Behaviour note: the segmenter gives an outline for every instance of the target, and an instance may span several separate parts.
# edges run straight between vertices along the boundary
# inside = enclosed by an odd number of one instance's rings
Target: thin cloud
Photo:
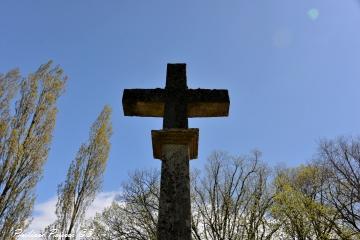
[[[51,197],[48,201],[37,204],[34,206],[34,210],[33,219],[29,227],[25,232],[26,233],[40,234],[41,231],[47,226],[55,221],[56,217],[55,212],[57,200],[57,197]],[[87,211],[84,219],[89,219],[93,217],[98,213],[102,211],[106,207],[110,206],[113,201],[119,194],[119,192],[114,191],[110,192],[102,192],[97,195],[94,201]],[[19,238],[24,240],[28,238],[26,238]]]

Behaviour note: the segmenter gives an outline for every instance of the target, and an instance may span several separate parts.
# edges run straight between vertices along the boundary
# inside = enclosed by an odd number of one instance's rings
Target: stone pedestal
[[[190,189],[189,160],[197,157],[198,129],[171,129],[167,130],[152,131],[154,157],[162,160],[161,177],[160,204],[158,222],[158,240],[191,240],[191,210]]]

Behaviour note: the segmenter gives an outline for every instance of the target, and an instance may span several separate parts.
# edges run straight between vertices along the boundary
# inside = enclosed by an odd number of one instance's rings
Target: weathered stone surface
[[[187,89],[187,117],[221,117],[228,116],[229,114],[230,99],[227,90],[221,90],[199,89]]]
[[[163,117],[164,115],[165,96],[166,92],[164,89],[125,89],[123,93],[122,103],[123,107],[124,115],[127,116],[152,117]]]
[[[156,159],[162,159],[163,154],[163,146],[167,144],[182,145],[188,146],[189,155],[189,159],[196,159],[198,155],[198,149],[199,129],[195,128],[188,129],[177,129],[155,130],[151,131],[152,135],[153,157]]]
[[[162,157],[161,182],[161,186],[158,229],[158,240],[191,240],[191,212],[190,191],[189,160],[188,147],[184,145],[165,144],[162,148],[163,155]]]

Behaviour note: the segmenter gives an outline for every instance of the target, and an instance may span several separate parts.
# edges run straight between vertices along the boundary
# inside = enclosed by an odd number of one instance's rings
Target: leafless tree
[[[269,209],[272,203],[272,197],[269,185],[269,172],[260,160],[260,153],[256,152],[251,156],[234,158],[224,153],[216,152],[208,160],[205,173],[201,174],[197,171],[192,174],[192,210],[193,214],[192,225],[193,239],[217,240],[238,239],[270,239],[279,226],[272,224],[269,214]],[[118,202],[114,204],[92,220],[87,228],[94,228],[93,239],[107,240],[114,239],[155,240],[159,197],[160,174],[156,171],[138,171],[131,176],[130,181],[123,185],[122,192]]]
[[[272,204],[272,194],[269,185],[269,171],[260,160],[260,153],[256,150],[251,156],[241,157],[232,157],[224,153],[216,152],[210,156],[206,166],[206,172],[204,176],[199,178],[195,178],[193,185],[193,233],[194,239],[200,240],[251,239],[270,239],[273,234],[278,228],[270,222],[269,210]]]
[[[319,157],[330,172],[328,190],[328,199],[340,214],[343,222],[355,232],[360,233],[360,138],[339,138],[333,141],[329,140],[325,140],[321,142],[319,150]]]
[[[130,175],[130,180],[122,185],[122,191],[116,202],[95,217],[86,228],[90,229],[94,229],[91,239],[108,240],[122,239],[145,240],[156,240],[156,234],[157,216],[159,204],[160,188],[160,173],[155,170],[145,170],[141,171],[137,171]]]

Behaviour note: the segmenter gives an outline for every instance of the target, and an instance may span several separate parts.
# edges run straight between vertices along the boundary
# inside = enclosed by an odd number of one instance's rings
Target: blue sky
[[[123,117],[121,100],[123,88],[152,88],[165,86],[166,63],[186,62],[188,71],[188,86],[192,88],[229,88],[231,102],[229,118],[190,119],[189,126],[200,128],[199,159],[192,161],[192,167],[202,168],[207,156],[214,150],[225,150],[234,155],[245,154],[255,148],[263,151],[263,159],[271,165],[282,164],[293,166],[309,161],[315,152],[317,143],[322,137],[333,138],[340,135],[357,135],[360,131],[359,91],[360,87],[360,4],[355,0],[227,0],[139,1],[135,0],[21,1],[2,0],[0,4],[0,73],[18,66],[24,75],[36,69],[41,64],[51,59],[62,67],[69,78],[66,91],[59,101],[59,112],[52,147],[42,180],[37,188],[38,202],[43,202],[55,196],[57,184],[64,180],[68,165],[75,155],[81,143],[87,141],[90,125],[106,103],[113,108],[113,126],[112,147],[104,180],[104,191],[115,191],[126,178],[128,173],[138,168],[160,167],[160,161],[152,159],[150,130],[162,128],[162,119]]]

